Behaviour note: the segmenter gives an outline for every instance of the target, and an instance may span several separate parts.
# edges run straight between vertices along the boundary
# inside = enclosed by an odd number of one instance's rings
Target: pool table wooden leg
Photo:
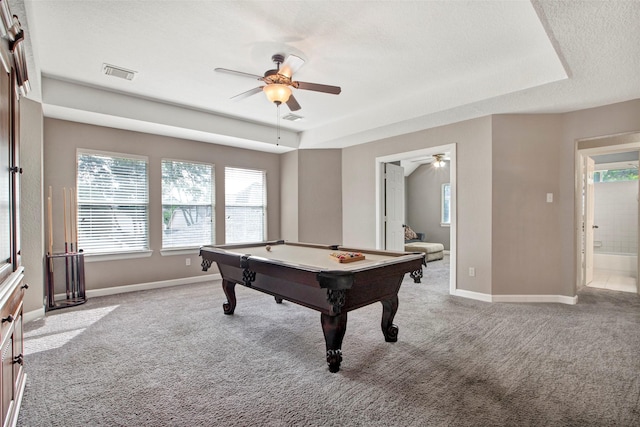
[[[342,357],[341,347],[346,330],[347,318],[347,313],[345,312],[332,316],[321,312],[321,322],[326,344],[326,357],[330,372],[334,373],[339,371]]]
[[[383,308],[382,320],[381,325],[382,331],[385,337],[385,341],[390,342],[396,342],[398,338],[398,327],[392,323],[396,313],[398,309],[398,299],[397,295],[389,299],[381,301]]]
[[[417,270],[410,272],[410,277],[414,279],[414,283],[421,283],[421,279],[423,276],[423,272],[421,267],[419,270]]]
[[[222,288],[228,300],[224,302],[223,305],[224,314],[230,315],[233,314],[236,306],[236,302],[235,287],[236,283],[223,279],[222,284]]]

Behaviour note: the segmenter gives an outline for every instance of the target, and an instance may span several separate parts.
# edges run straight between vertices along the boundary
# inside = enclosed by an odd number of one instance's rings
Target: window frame
[[[594,183],[628,182],[629,181],[638,181],[638,169],[635,167],[619,167],[615,168],[612,167],[608,168],[594,169],[593,178]],[[628,176],[616,177],[615,176],[616,173],[625,172],[629,171],[634,171],[635,175],[631,177]],[[610,176],[609,173],[612,173],[614,176]],[[615,177],[615,179],[611,179]]]
[[[161,158],[161,177],[160,181],[161,193],[161,224],[162,228],[161,245],[161,254],[192,253],[194,249],[198,249],[204,245],[212,245],[216,244],[216,233],[215,198],[216,191],[215,180],[215,164],[212,163],[170,158]],[[165,207],[164,196],[164,188],[165,186],[163,169],[165,162],[171,162],[195,165],[201,165],[210,167],[210,202],[209,206],[211,210],[211,242],[207,243],[199,243],[191,245],[175,246],[165,246],[165,242],[164,211]],[[195,204],[192,206],[204,206],[201,204]]]
[[[225,244],[248,243],[253,243],[265,241],[267,240],[268,232],[267,226],[268,222],[268,201],[267,182],[268,182],[266,170],[253,168],[230,166],[224,166],[225,185],[225,207],[224,205],[225,213],[224,219],[225,239]],[[263,209],[262,220],[262,236],[261,240],[255,241],[256,240],[238,241],[229,241],[228,224],[229,215],[228,210],[229,205],[228,200],[229,195],[228,188],[229,179],[228,170],[233,170],[246,171],[260,173],[262,176],[262,193],[263,203],[259,206]],[[244,205],[248,207],[252,205]]]
[[[451,227],[451,183],[443,183],[441,186],[441,206],[440,225],[443,227]],[[448,218],[445,218],[445,213],[448,213]]]
[[[82,148],[76,148],[76,169],[75,173],[76,185],[76,203],[75,210],[78,220],[78,248],[84,252],[86,261],[102,261],[122,259],[146,257],[151,256],[153,251],[150,248],[150,211],[151,207],[150,202],[150,162],[148,156],[126,153],[114,152]],[[108,247],[103,250],[98,251],[84,248],[80,241],[80,223],[81,213],[80,208],[84,197],[80,195],[79,186],[79,160],[81,155],[98,156],[131,160],[144,161],[145,167],[146,202],[142,203],[132,203],[131,206],[145,206],[144,221],[144,230],[145,234],[142,248],[117,250],[112,247]],[[98,207],[101,204],[93,204]],[[117,206],[123,206],[121,203]]]

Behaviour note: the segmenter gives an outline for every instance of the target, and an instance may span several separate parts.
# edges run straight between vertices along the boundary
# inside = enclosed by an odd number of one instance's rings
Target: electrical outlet
[[[186,258],[186,266],[190,266],[191,264],[191,260],[190,258]]]
[[[469,267],[469,276],[471,277],[475,277],[475,268],[473,267]]]

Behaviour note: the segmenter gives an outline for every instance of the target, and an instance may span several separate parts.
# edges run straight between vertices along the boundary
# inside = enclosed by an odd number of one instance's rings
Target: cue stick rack
[[[52,189],[50,186],[47,205],[48,238],[49,242],[46,256],[47,282],[46,311],[79,305],[86,302],[84,261],[84,252],[78,249],[77,238],[77,202],[74,189],[63,188],[63,213],[64,235],[64,253],[53,253],[53,228]],[[56,298],[56,284],[64,283],[64,292],[60,292],[61,297]]]

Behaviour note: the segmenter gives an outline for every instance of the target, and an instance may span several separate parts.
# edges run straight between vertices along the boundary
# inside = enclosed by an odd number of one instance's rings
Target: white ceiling
[[[161,1],[11,0],[10,5],[26,27],[33,98],[42,102],[45,116],[274,152],[300,148],[339,148],[471,118],[500,113],[558,113],[640,98],[640,1],[323,1]],[[297,122],[280,121],[281,139],[277,141],[276,116],[290,113],[284,105],[279,110],[260,93],[236,102],[228,98],[263,84],[252,79],[214,72],[217,66],[260,75],[273,67],[272,54],[295,54],[306,61],[293,80],[342,86],[342,94],[334,95],[293,89],[304,119]],[[103,62],[136,71],[132,82],[102,74]]]

